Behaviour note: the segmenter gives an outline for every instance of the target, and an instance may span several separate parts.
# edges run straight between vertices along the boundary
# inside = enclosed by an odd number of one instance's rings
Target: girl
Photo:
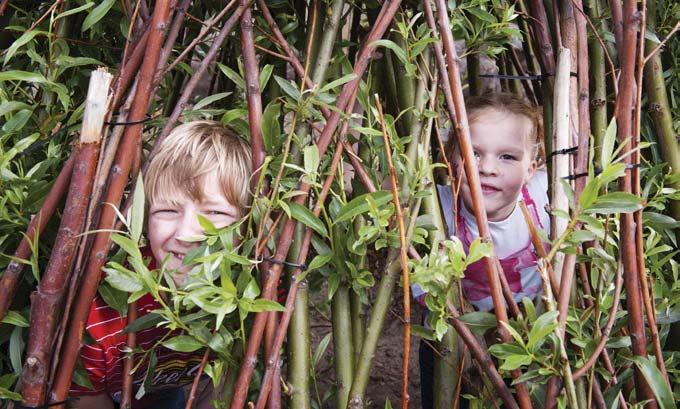
[[[518,202],[522,199],[528,208],[533,224],[548,233],[550,229],[548,211],[547,174],[542,168],[544,152],[542,148],[543,135],[541,111],[520,98],[510,94],[492,94],[467,99],[466,104],[473,149],[478,168],[485,209],[495,253],[499,260],[515,300],[519,302],[525,297],[535,300],[542,293],[542,283],[528,227]],[[438,186],[441,207],[451,236],[455,235],[461,240],[467,253],[470,243],[479,235],[475,218],[470,190],[462,165],[462,159],[456,147],[455,137],[451,135],[445,147],[445,153],[455,167],[461,186],[454,215],[454,196],[449,186]],[[490,311],[493,307],[487,275],[483,262],[479,261],[467,267],[462,283],[466,299],[480,311]],[[433,408],[434,356],[430,346],[421,342],[420,356],[422,408]],[[424,297],[423,291],[415,286],[413,293],[416,298]],[[460,408],[467,407],[467,400],[461,399]]]
[[[495,253],[499,259],[515,300],[519,302],[525,297],[536,299],[542,291],[542,282],[536,265],[537,261],[527,224],[518,203],[522,199],[529,210],[533,224],[548,233],[550,220],[546,208],[548,204],[547,189],[547,173],[539,167],[542,163],[542,116],[537,109],[518,97],[510,94],[496,94],[470,98],[467,102],[467,108],[472,144],[479,173],[485,209]],[[468,183],[462,168],[462,161],[455,147],[454,138],[449,138],[445,148],[447,157],[454,164],[461,179],[458,211],[454,221],[453,206],[453,195],[449,186],[439,186],[439,191],[442,208],[451,236],[455,234],[463,243],[465,248],[479,235],[473,212],[472,200]],[[488,311],[493,309],[486,272],[481,261],[468,267],[462,282],[466,299],[479,310]]]

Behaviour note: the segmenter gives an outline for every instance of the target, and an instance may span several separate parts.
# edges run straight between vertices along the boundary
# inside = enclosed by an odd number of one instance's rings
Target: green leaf
[[[642,373],[645,379],[653,391],[657,401],[661,409],[669,409],[676,408],[673,397],[673,394],[664,380],[664,378],[654,362],[650,359],[638,356],[634,356],[632,359]]]
[[[26,124],[32,115],[33,111],[28,109],[24,109],[19,111],[8,121],[3,125],[2,130],[4,133],[17,132],[21,130]]]
[[[541,344],[545,341],[547,336],[557,328],[557,322],[556,320],[559,313],[558,311],[549,311],[541,315],[535,322],[534,322],[528,337],[527,347],[529,350],[533,350],[541,346]]]
[[[483,258],[491,255],[492,249],[492,245],[489,243],[484,243],[479,239],[475,239],[471,244],[469,248],[469,253],[466,259],[466,265],[469,265]]]
[[[243,78],[237,73],[232,69],[225,65],[220,63],[217,64],[219,68],[231,81],[235,83],[238,88],[245,90],[246,88],[245,82]]]
[[[495,344],[489,347],[489,352],[494,356],[500,359],[505,359],[513,355],[526,355],[526,351],[521,347],[515,344],[500,343],[502,344]]]
[[[1,72],[0,73],[0,82],[7,81],[23,81],[37,83],[42,83],[47,82],[46,78],[42,74],[34,72],[30,72],[17,70],[10,70]]]
[[[270,153],[277,152],[281,145],[281,138],[280,140],[281,129],[279,119],[281,112],[281,103],[269,103],[265,109],[262,116],[262,130],[266,151]]]
[[[481,8],[473,7],[469,8],[467,8],[466,11],[478,18],[480,20],[490,23],[497,23],[496,19],[492,14],[485,10]]]
[[[63,18],[80,12],[88,9],[94,6],[94,2],[87,2],[87,3],[83,5],[66,11],[57,15],[54,20],[55,21],[61,18]]]
[[[306,226],[311,228],[319,234],[324,237],[328,237],[328,232],[323,222],[308,209],[305,207],[296,203],[290,203],[289,205],[290,213],[291,217],[297,220],[302,223]]]
[[[613,192],[599,197],[592,206],[584,210],[588,213],[610,214],[615,213],[630,213],[642,209],[642,199],[632,194],[623,192]]]
[[[476,311],[476,312],[467,313],[459,317],[459,320],[467,324],[471,331],[476,334],[484,334],[488,330],[497,327],[497,323],[495,315],[487,312]]]
[[[22,366],[22,358],[25,345],[22,335],[23,331],[22,328],[18,326],[14,328],[10,337],[9,346],[9,358],[15,373],[21,372]]]
[[[100,283],[98,288],[98,292],[106,304],[114,309],[119,312],[122,317],[125,317],[127,314],[128,298],[128,293],[114,288],[105,281]]]
[[[72,378],[72,382],[78,385],[86,388],[91,390],[95,389],[86,371],[80,362],[74,371]]]
[[[130,256],[135,257],[141,258],[141,253],[138,246],[136,242],[125,236],[120,234],[115,233],[111,235],[111,239],[114,243],[120,247]]]
[[[109,11],[115,3],[116,0],[104,0],[92,10],[84,20],[81,29],[81,33],[89,29],[102,19]]]
[[[7,102],[3,102],[0,106],[0,116],[4,116],[9,113],[20,110],[25,109],[32,109],[32,106],[27,104],[23,102],[15,101],[9,101]]]
[[[16,401],[20,401],[23,399],[22,398],[21,394],[14,392],[2,387],[0,387],[0,400],[7,400],[5,399]]]
[[[394,42],[390,40],[381,39],[383,40],[377,40],[370,44],[371,47],[377,47],[382,46],[392,51],[397,57],[401,63],[405,65],[409,63],[408,57],[405,51]]]
[[[292,82],[282,78],[274,74],[274,78],[282,90],[282,91],[293,99],[297,101],[301,98],[301,94],[299,88]]]
[[[127,292],[136,292],[143,289],[143,285],[132,275],[133,273],[117,263],[113,262],[109,262],[107,267],[103,268],[106,273],[105,280],[113,287],[119,290]]]
[[[615,144],[616,140],[617,128],[616,118],[612,118],[611,122],[610,122],[603,138],[600,161],[603,169],[607,167],[611,162]]]
[[[141,172],[139,172],[133,196],[133,201],[129,216],[128,217],[128,225],[130,229],[130,234],[135,241],[135,242],[139,242],[144,226],[145,195],[144,187]]]
[[[523,365],[527,365],[531,363],[531,357],[527,355],[509,355],[499,369],[501,370],[510,371],[518,368]]]
[[[180,352],[193,352],[205,346],[193,337],[185,335],[179,335],[163,342],[163,345],[169,349]]]
[[[1,322],[5,324],[13,325],[19,327],[29,327],[29,322],[22,315],[17,312],[13,311],[8,311],[5,316]]]
[[[384,191],[378,191],[361,195],[353,199],[341,208],[334,221],[335,224],[353,219],[356,216],[368,212],[370,208],[367,199],[368,197],[372,197],[378,207],[382,207],[393,200],[392,192],[382,190]]]
[[[150,312],[138,318],[124,328],[123,331],[124,333],[137,332],[146,329],[154,327],[159,323],[163,321],[163,317],[156,313]],[[185,324],[189,321],[185,320]]]
[[[320,89],[320,92],[327,92],[337,87],[353,80],[357,77],[355,73],[351,73],[346,75],[327,84]]]
[[[260,91],[261,90],[263,90],[266,86],[270,78],[274,68],[274,65],[270,64],[266,64],[262,69],[260,73],[259,80]]]
[[[251,312],[278,311],[282,312],[286,310],[284,306],[275,301],[266,299],[262,299],[252,300],[246,298],[239,300],[239,308],[246,311]]]
[[[225,98],[231,94],[231,92],[224,92],[220,93],[214,94],[204,98],[198,102],[194,105],[193,110],[199,110],[205,107],[210,105],[212,103],[222,99]]]
[[[313,368],[316,368],[328,347],[330,342],[332,338],[332,332],[328,332],[320,342],[317,348],[314,352],[312,362]]]
[[[304,169],[307,174],[315,173],[317,171],[319,164],[319,152],[317,144],[313,144],[305,147],[303,151],[304,163]]]
[[[33,39],[36,35],[41,34],[48,34],[44,31],[36,30],[32,30],[23,33],[17,40],[13,42],[11,46],[7,49],[4,60],[4,66],[9,62],[13,55],[17,52],[20,47],[26,44]]]

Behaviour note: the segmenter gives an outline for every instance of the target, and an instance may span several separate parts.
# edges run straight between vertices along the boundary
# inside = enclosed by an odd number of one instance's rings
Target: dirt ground
[[[373,362],[369,383],[367,389],[368,408],[385,408],[385,400],[389,399],[393,408],[400,407],[403,363],[403,336],[404,326],[402,321],[403,313],[403,304],[401,300],[401,289],[397,288],[394,295],[395,300],[386,319]],[[421,408],[420,381],[418,359],[419,338],[412,336],[409,371],[409,408]],[[322,397],[335,383],[333,357],[333,345],[332,340],[327,350],[317,369],[319,396]],[[311,326],[313,351],[318,347],[319,343],[332,329],[329,321],[318,313],[313,315]],[[419,322],[422,310],[418,303],[412,303],[412,322]],[[332,399],[325,403],[324,407],[330,408],[334,406]]]

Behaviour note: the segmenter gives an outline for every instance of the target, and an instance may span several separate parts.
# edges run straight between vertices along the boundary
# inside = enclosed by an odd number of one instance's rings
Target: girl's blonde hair
[[[159,200],[166,200],[172,203],[180,197],[201,201],[204,197],[205,176],[216,169],[221,190],[228,201],[243,210],[250,204],[249,182],[251,174],[251,152],[249,146],[232,130],[215,121],[200,120],[187,123],[176,127],[162,142],[156,155],[151,158],[144,181],[148,203],[153,203]]]
[[[530,103],[521,97],[508,93],[496,93],[470,97],[466,101],[466,109],[469,123],[472,123],[485,113],[492,111],[500,113],[518,115],[526,118],[530,124],[528,134],[523,137],[532,155],[532,159],[537,161],[538,167],[545,165],[545,154],[542,109]],[[456,140],[453,129],[445,146],[445,153],[450,162],[454,162],[456,147]]]

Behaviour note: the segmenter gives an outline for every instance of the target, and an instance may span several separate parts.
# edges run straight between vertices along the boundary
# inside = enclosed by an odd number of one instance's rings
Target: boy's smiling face
[[[241,214],[240,208],[231,203],[225,196],[220,187],[217,171],[212,171],[203,177],[201,183],[202,198],[194,199],[187,195],[179,197],[156,199],[150,206],[148,222],[148,236],[151,249],[155,259],[161,262],[169,255],[166,267],[177,271],[172,275],[176,285],[180,286],[185,280],[188,273],[191,269],[191,265],[184,265],[182,261],[188,251],[198,246],[198,243],[185,241],[181,239],[204,233],[198,219],[199,214],[205,217],[218,228],[227,226],[240,218]]]

